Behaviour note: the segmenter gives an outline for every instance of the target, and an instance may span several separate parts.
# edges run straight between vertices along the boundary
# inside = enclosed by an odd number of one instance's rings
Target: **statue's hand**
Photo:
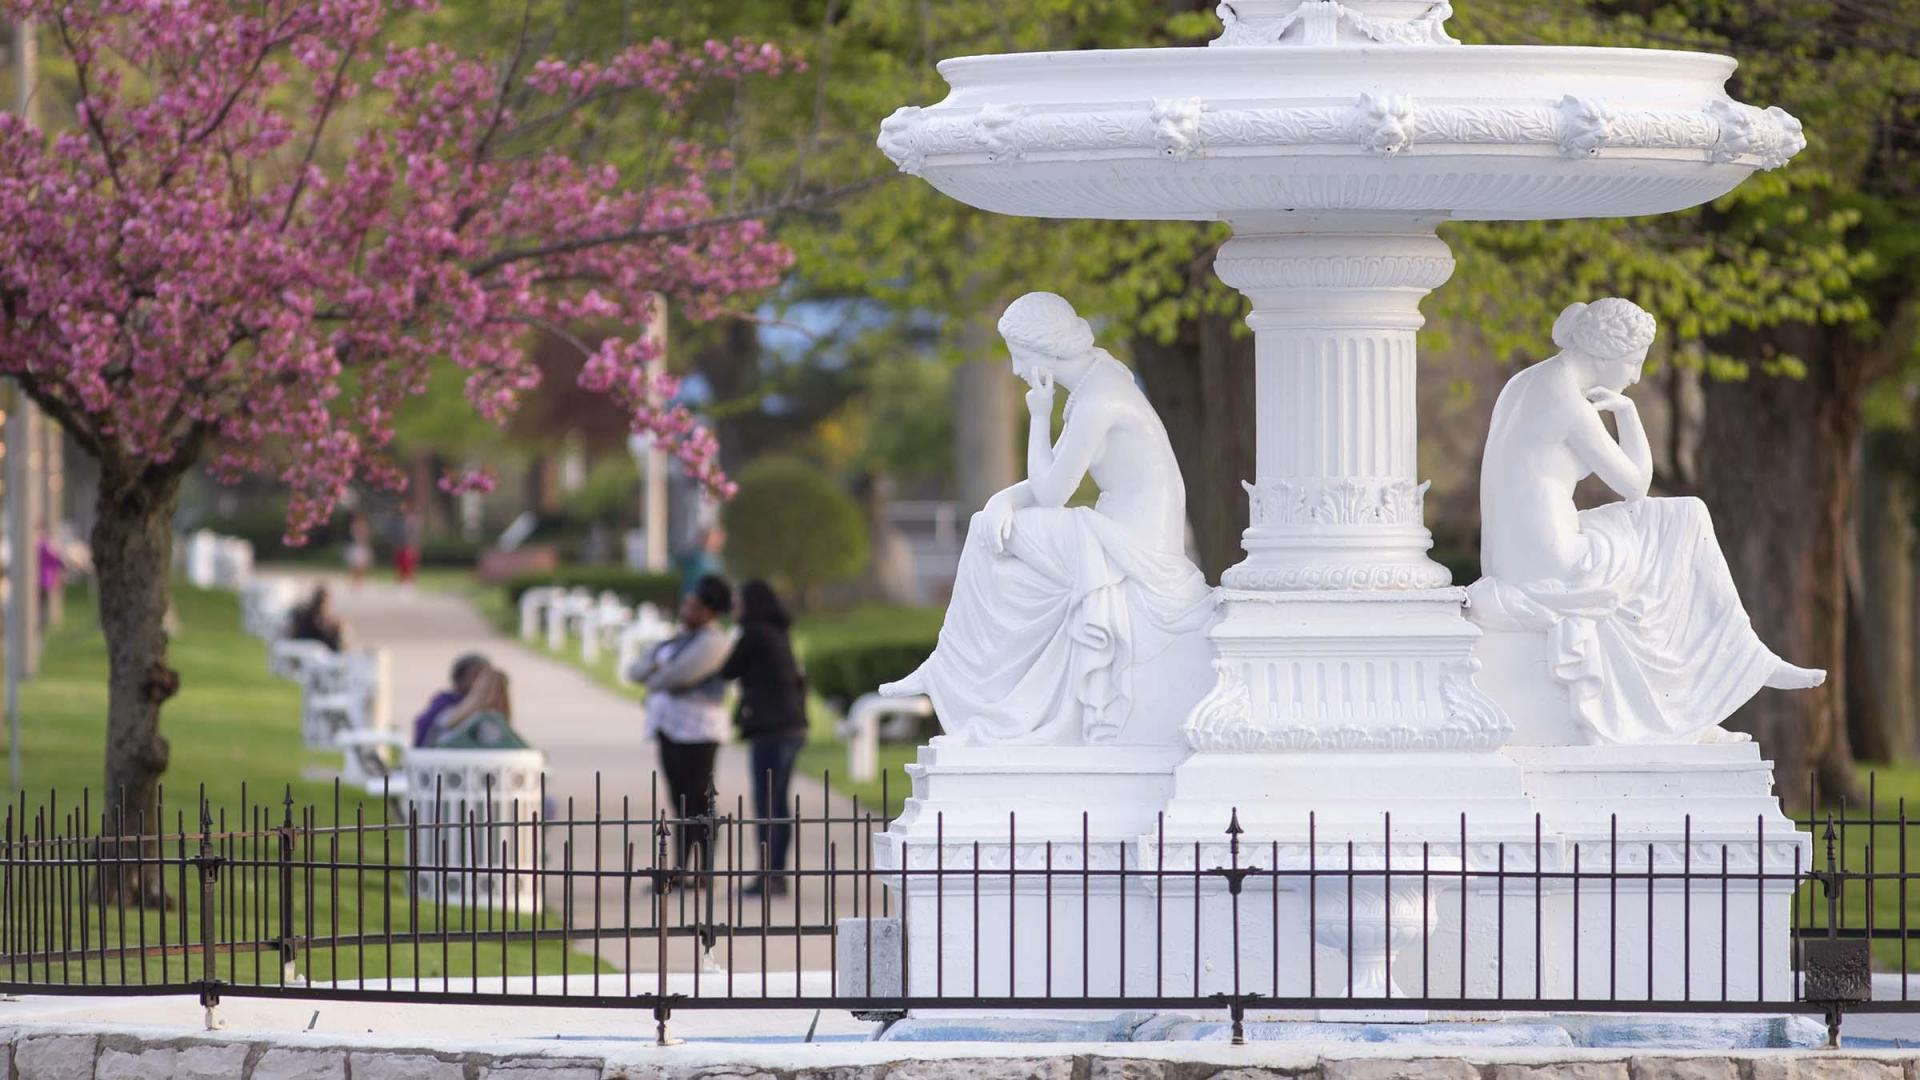
[[[1617,392],[1598,387],[1586,392],[1586,398],[1598,411],[1611,412],[1617,415],[1636,412],[1637,407],[1631,399]]]
[[[1026,403],[1030,413],[1035,416],[1052,417],[1055,386],[1051,373],[1043,370],[1037,375],[1035,383],[1025,396]]]
[[[1012,499],[1004,491],[991,497],[980,513],[980,524],[986,531],[986,539],[990,549],[996,554],[1004,554],[1011,539],[1015,507]]]

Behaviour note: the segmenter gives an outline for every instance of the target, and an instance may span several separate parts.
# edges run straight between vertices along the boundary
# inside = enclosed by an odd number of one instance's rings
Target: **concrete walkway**
[[[575,927],[652,926],[656,901],[646,878],[628,879],[622,872],[630,843],[636,868],[654,866],[653,841],[644,825],[621,829],[620,819],[647,819],[666,798],[664,780],[656,783],[657,757],[638,702],[603,686],[577,667],[500,633],[459,596],[377,582],[353,586],[342,580],[334,584],[336,604],[348,622],[355,646],[387,649],[392,656],[394,722],[409,727],[420,706],[446,685],[452,661],[465,652],[483,652],[511,678],[515,728],[548,757],[548,791],[558,820],[577,823],[570,829],[556,823],[546,834],[549,870],[561,868],[570,832],[574,871],[594,871],[596,852],[603,875],[596,893],[585,876],[574,879],[570,899],[554,881],[546,897],[553,910],[569,909]],[[742,901],[725,880],[713,891],[678,891],[668,896],[669,925],[701,924],[721,927],[714,949],[704,954],[693,937],[668,938],[668,970],[749,973],[829,969],[832,964],[830,938],[794,927],[823,927],[867,907],[866,889],[854,890],[846,880],[830,883],[815,876],[802,882],[797,912],[792,896]],[[824,790],[817,781],[796,777],[793,791],[804,819],[792,866],[817,871],[832,857],[842,869],[866,862],[871,830],[846,819],[821,824]],[[741,743],[723,746],[715,769],[720,813],[752,817],[747,746]],[[599,957],[627,970],[659,970],[659,936],[651,933],[628,937],[602,933]],[[715,844],[719,868],[758,869],[757,838],[752,826],[732,826]],[[770,927],[766,936],[737,936],[730,949],[726,928]],[[826,817],[847,819],[852,808],[835,797]],[[597,850],[592,840],[596,818],[604,822]]]

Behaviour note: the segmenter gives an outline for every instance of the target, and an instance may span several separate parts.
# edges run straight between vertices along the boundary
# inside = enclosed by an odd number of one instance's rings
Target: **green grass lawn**
[[[1836,866],[1843,871],[1872,877],[1848,881],[1841,890],[1838,924],[1850,928],[1899,929],[1903,909],[1907,925],[1920,930],[1920,880],[1906,881],[1897,876],[1903,872],[1920,874],[1920,764],[1862,766],[1861,791],[1871,796],[1871,807],[1857,804],[1822,806],[1814,816],[1821,823],[1814,828],[1814,863],[1808,870],[1826,867],[1825,819],[1830,812],[1834,821]],[[1920,970],[1920,941],[1876,940],[1873,947],[1877,967],[1889,970]],[[1809,885],[1799,890],[1799,922],[1825,927],[1828,895],[1818,885]],[[1903,834],[1900,821],[1915,823]]]
[[[58,866],[23,867],[14,847],[0,923],[42,951],[156,946],[200,939],[200,885],[196,876],[181,882],[182,831],[186,856],[197,855],[201,793],[214,823],[216,853],[234,860],[216,885],[217,934],[224,940],[257,941],[278,936],[281,888],[276,841],[228,838],[222,834],[278,826],[288,793],[313,833],[302,835],[294,862],[320,864],[293,880],[295,934],[311,938],[417,930],[434,937],[420,947],[310,948],[297,960],[297,973],[315,981],[393,974],[396,978],[558,972],[564,956],[570,970],[591,971],[591,958],[565,952],[561,944],[488,941],[485,934],[534,926],[490,910],[412,902],[405,876],[386,867],[405,858],[404,835],[368,832],[363,851],[355,832],[333,833],[330,826],[378,826],[390,811],[384,801],[339,791],[326,777],[339,767],[339,755],[301,750],[299,688],[268,673],[266,645],[244,634],[236,595],[177,585],[171,661],[181,675],[181,693],[164,707],[162,729],[172,748],[165,784],[162,830],[175,838],[163,842],[170,912],[102,909],[93,883],[102,869],[98,847],[82,839],[60,851]],[[47,637],[41,670],[21,691],[24,790],[13,792],[6,813],[10,839],[50,833],[96,835],[101,827],[107,657],[90,593],[71,592],[66,622]],[[94,982],[177,981],[188,974],[181,956],[122,962],[117,958],[28,970],[0,965],[0,979],[66,977]],[[219,976],[234,981],[277,981],[278,959],[250,950],[219,956]],[[69,915],[49,930],[44,912],[62,909]],[[0,952],[23,951],[17,936],[0,943]],[[25,904],[27,894],[38,898],[30,917]]]

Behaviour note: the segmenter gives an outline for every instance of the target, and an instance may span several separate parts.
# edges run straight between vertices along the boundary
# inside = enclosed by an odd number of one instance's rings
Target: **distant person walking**
[[[403,586],[410,585],[414,582],[420,566],[420,537],[422,529],[420,519],[411,506],[402,507],[397,533],[397,542],[393,557],[396,579]]]
[[[723,677],[740,681],[740,695],[735,715],[736,726],[750,742],[750,775],[761,854],[761,876],[741,889],[742,896],[781,895],[790,891],[785,873],[792,829],[788,815],[790,783],[798,757],[808,738],[804,680],[790,642],[791,619],[773,589],[763,581],[745,583],[739,593],[739,636],[722,670]]]
[[[363,583],[372,567],[374,558],[371,526],[363,515],[355,514],[349,523],[349,537],[345,552],[345,560],[349,570],[352,583],[357,586]]]
[[[726,680],[720,675],[731,646],[718,620],[733,610],[733,591],[724,579],[711,575],[701,578],[680,605],[681,630],[631,667],[629,677],[646,687],[647,732],[658,740],[661,770],[668,786],[668,816],[684,819],[711,815],[715,757],[729,727],[725,707]],[[689,851],[696,846],[700,849],[699,870],[712,867],[711,841],[705,825],[682,824],[676,832],[675,865],[680,872],[690,868]],[[676,887],[678,875],[663,882],[662,890]]]

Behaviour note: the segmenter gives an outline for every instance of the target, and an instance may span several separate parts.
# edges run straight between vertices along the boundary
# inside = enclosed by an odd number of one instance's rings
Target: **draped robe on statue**
[[[1213,590],[1182,552],[1154,550],[1132,542],[1119,524],[1094,508],[1026,508],[1015,511],[1011,538],[1004,553],[995,553],[978,514],[969,528],[951,600],[936,651],[907,682],[917,682],[932,699],[945,732],[961,742],[1043,744],[1112,742],[1120,737],[1131,714],[1137,668],[1206,626],[1214,610]]]
[[[1599,743],[1682,742],[1718,724],[1761,689],[1781,660],[1754,633],[1712,528],[1706,504],[1695,498],[1643,498],[1580,511],[1578,521],[1589,550],[1565,581],[1510,582],[1485,577],[1468,589],[1473,620],[1488,630],[1545,631],[1552,675],[1568,688],[1575,716]]]

